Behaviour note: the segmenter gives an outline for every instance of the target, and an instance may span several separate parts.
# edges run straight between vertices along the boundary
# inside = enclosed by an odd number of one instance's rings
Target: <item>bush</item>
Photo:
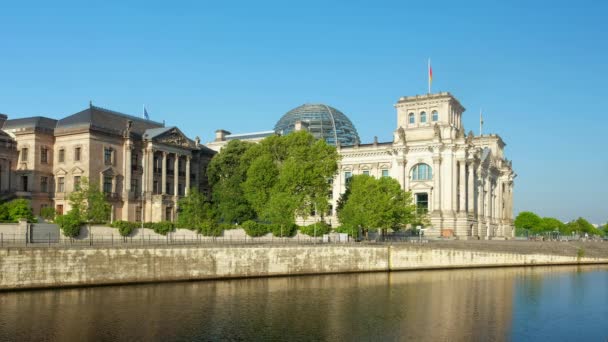
[[[244,222],[243,222],[241,226],[245,231],[248,236],[252,237],[256,237],[265,235],[270,232],[269,228],[268,226],[254,221],[249,220]]]
[[[29,222],[33,222],[35,221],[33,213],[28,200],[24,199],[15,199],[5,204],[8,212],[9,220],[16,222],[21,219],[25,219]]]
[[[75,237],[79,235],[81,227],[83,223],[77,215],[71,212],[67,212],[69,213],[65,215],[60,215],[55,218],[55,223],[58,224],[64,235],[68,237]]]
[[[121,221],[115,221],[109,226],[116,228],[118,228],[120,235],[124,237],[128,236],[132,233],[134,229],[138,228],[141,224],[137,222]]]
[[[287,224],[282,224],[284,225],[273,223],[275,224],[271,224],[267,225],[275,237],[289,237],[294,236],[297,230],[297,226],[295,223]]]
[[[44,219],[48,221],[50,221],[54,220],[57,213],[55,209],[56,208],[50,207],[43,207],[40,212],[40,216]]]
[[[336,228],[335,229],[336,232],[341,233],[345,233],[354,238],[358,238],[358,228],[356,227],[352,227],[343,225]]]
[[[218,225],[221,230],[221,231],[233,229],[237,226],[234,225],[229,223],[221,223]]]
[[[143,225],[144,228],[153,229],[154,229],[154,224],[156,223],[152,222],[144,222]]]
[[[162,235],[166,235],[168,233],[175,230],[175,224],[169,221],[159,221],[161,222],[156,222],[152,224],[152,229],[157,233]]]
[[[206,220],[201,223],[197,229],[200,234],[206,236],[220,236],[222,233],[221,225],[219,225],[215,222],[211,220]]]
[[[299,227],[299,231],[303,234],[310,236],[314,236],[318,237],[328,233],[331,231],[331,228],[327,223],[323,222],[318,222],[307,226],[303,226]]]

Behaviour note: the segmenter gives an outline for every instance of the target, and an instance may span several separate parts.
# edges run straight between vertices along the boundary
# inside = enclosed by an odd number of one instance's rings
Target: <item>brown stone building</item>
[[[190,140],[176,127],[165,127],[163,123],[155,122],[90,105],[84,110],[59,120],[42,117],[36,117],[8,120],[3,116],[2,130],[4,135],[0,135],[0,186],[7,184],[7,192],[31,200],[35,215],[45,206],[54,206],[60,214],[70,210],[68,196],[85,176],[93,184],[98,184],[112,205],[111,215],[113,220],[146,221],[174,220],[177,212],[177,200],[188,193],[189,189],[194,188],[205,194],[209,193],[206,172],[206,167],[215,152],[200,144],[200,139]]]

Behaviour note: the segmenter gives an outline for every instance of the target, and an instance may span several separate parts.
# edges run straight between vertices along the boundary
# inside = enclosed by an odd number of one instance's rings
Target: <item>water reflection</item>
[[[21,340],[140,340],[366,340],[370,341],[415,340],[499,340],[544,337],[563,338],[568,335],[556,334],[567,329],[551,322],[546,330],[547,320],[571,320],[578,307],[588,315],[605,321],[607,304],[606,291],[594,292],[595,286],[608,286],[608,267],[560,267],[556,268],[515,268],[361,274],[198,282],[9,293],[0,293],[0,339]],[[587,324],[590,336],[603,337],[604,327]],[[590,309],[589,302],[602,303],[602,307]]]

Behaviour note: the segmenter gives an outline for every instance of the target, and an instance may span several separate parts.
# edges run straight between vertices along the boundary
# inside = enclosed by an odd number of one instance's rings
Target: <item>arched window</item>
[[[421,123],[425,123],[427,122],[427,118],[426,111],[425,113],[424,111],[420,113],[420,121]]]
[[[422,163],[418,163],[420,164],[417,164],[412,168],[411,175],[412,180],[420,181],[421,180],[431,180],[432,178],[432,168],[428,164]]]
[[[433,112],[432,110],[432,121],[434,122],[438,121],[438,113],[435,109]]]
[[[414,124],[415,122],[415,114],[413,113],[409,113],[408,118],[409,116],[409,124]]]

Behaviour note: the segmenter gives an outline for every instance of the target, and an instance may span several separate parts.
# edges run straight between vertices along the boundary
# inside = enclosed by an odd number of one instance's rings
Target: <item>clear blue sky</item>
[[[395,102],[400,96],[426,93],[426,58],[433,58],[434,91],[451,91],[466,106],[465,127],[478,132],[478,111],[483,107],[486,131],[500,134],[507,143],[507,154],[517,173],[515,208],[567,220],[582,216],[596,223],[608,222],[608,115],[605,108],[608,70],[608,6],[599,1],[500,1],[458,2],[424,1],[348,1],[275,1],[193,1],[160,5],[151,1],[47,2],[4,1],[0,3],[0,111],[13,118],[40,115],[58,118],[83,110],[91,99],[96,105],[140,116],[145,103],[152,119],[179,126],[191,138],[199,134],[204,142],[212,140],[215,129],[224,128],[236,133],[271,129],[283,113],[305,102],[324,102],[345,112],[357,127],[363,141],[371,141],[376,134],[380,140],[389,140],[396,125]]]

